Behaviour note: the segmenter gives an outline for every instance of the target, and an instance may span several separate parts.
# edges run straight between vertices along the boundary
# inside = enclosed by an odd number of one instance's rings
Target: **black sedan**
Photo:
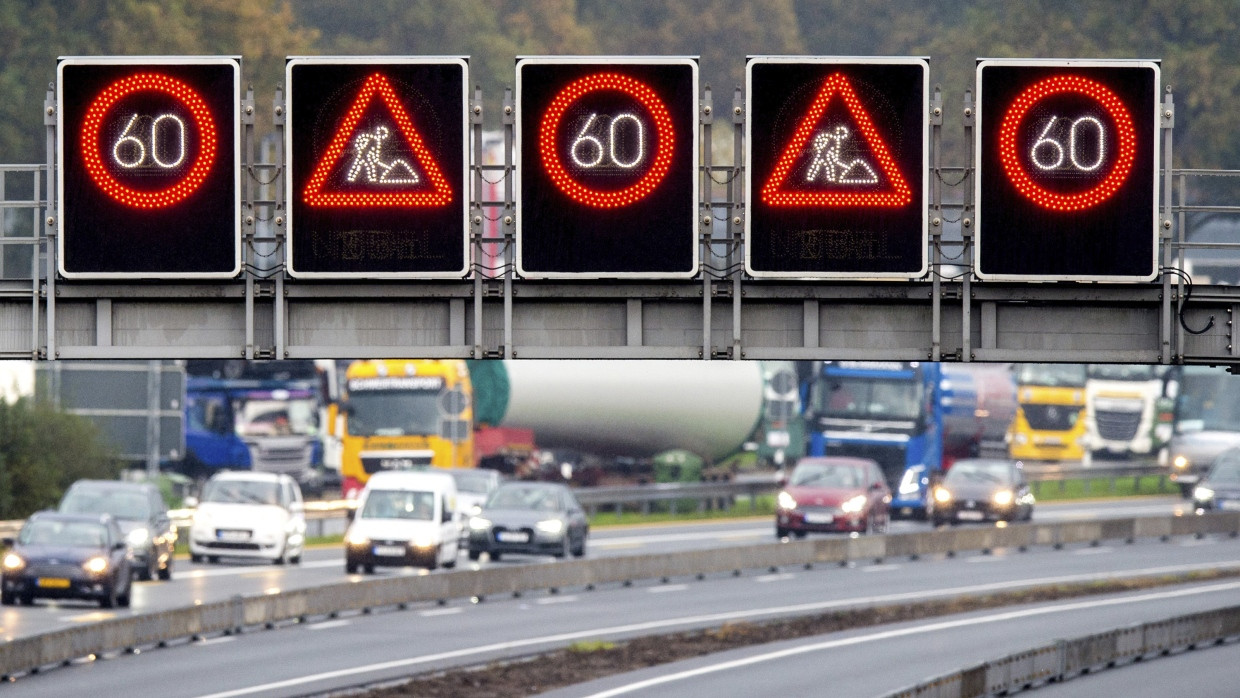
[[[35,598],[81,599],[96,600],[103,608],[129,607],[132,581],[131,564],[125,538],[115,519],[109,515],[78,515],[39,511],[26,520],[16,539],[4,539],[9,548],[1,562],[0,602],[10,606],[19,600],[24,605],[31,605]]]
[[[569,555],[580,557],[584,555],[588,524],[584,511],[567,486],[543,482],[510,482],[502,484],[491,493],[480,512],[469,520],[468,551],[470,560],[477,560],[483,552],[488,553],[491,560],[496,561],[505,553],[548,554],[563,558]]]
[[[1193,497],[1198,513],[1208,510],[1240,511],[1240,449],[1231,449],[1220,454],[1214,461],[1208,473],[1196,486],[1193,491]]]
[[[947,523],[1030,520],[1033,514],[1034,499],[1019,462],[1001,459],[966,459],[955,462],[939,485],[934,488],[931,519],[936,526]]]

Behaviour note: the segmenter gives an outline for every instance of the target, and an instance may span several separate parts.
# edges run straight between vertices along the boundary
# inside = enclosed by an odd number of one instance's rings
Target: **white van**
[[[441,565],[446,568],[454,567],[458,555],[461,526],[456,514],[457,489],[454,479],[446,473],[427,471],[386,471],[372,474],[358,499],[356,512],[345,536],[346,573],[352,574],[361,569],[366,573],[373,573],[375,566],[416,566],[434,569]]]

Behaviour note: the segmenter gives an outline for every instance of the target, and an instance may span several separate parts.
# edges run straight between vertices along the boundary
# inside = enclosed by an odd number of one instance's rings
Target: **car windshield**
[[[1240,460],[1234,459],[1223,460],[1216,464],[1208,476],[1208,480],[1213,483],[1223,483],[1240,484]]]
[[[559,496],[557,491],[549,488],[529,487],[502,487],[493,493],[488,500],[485,509],[507,509],[541,511],[553,512],[561,509]]]
[[[953,465],[945,478],[945,482],[950,484],[967,483],[993,483],[1006,484],[1011,480],[1010,464],[1002,462],[975,462],[961,461]]]
[[[434,506],[435,496],[433,492],[427,491],[371,490],[367,497],[358,517],[366,519],[397,519],[430,521],[434,519]]]
[[[450,472],[455,479],[458,491],[479,494],[486,494],[495,488],[495,476],[491,471],[468,470],[454,470]]]
[[[61,512],[77,514],[110,514],[119,519],[130,520],[147,520],[150,515],[150,503],[145,493],[138,491],[99,489],[94,490],[78,488],[70,490],[60,507]]]
[[[799,465],[794,469],[789,484],[796,486],[844,487],[860,487],[863,478],[860,471],[855,467],[844,465],[837,465],[804,463]]]
[[[225,479],[210,480],[205,487],[201,502],[260,504],[276,505],[280,502],[278,496],[279,486],[277,482]]]
[[[1086,382],[1086,367],[1081,364],[1021,364],[1017,369],[1016,380],[1019,385],[1057,387],[1083,387]]]
[[[49,545],[71,547],[85,547],[96,548],[103,547],[107,538],[105,526],[95,522],[86,521],[35,520],[29,522],[20,532],[18,541],[25,545]]]

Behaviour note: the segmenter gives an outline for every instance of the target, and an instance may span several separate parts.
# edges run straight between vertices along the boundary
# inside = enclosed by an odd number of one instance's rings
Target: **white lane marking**
[[[210,569],[194,569],[182,571],[178,569],[176,579],[192,579],[212,577],[252,575],[259,573],[267,573],[280,572],[279,568],[269,567],[265,568],[252,565],[214,568]],[[342,561],[335,559],[330,560],[310,561],[304,560],[293,568],[309,568],[342,567]]]
[[[79,622],[83,623],[90,622],[97,622],[112,619],[117,617],[117,613],[109,612],[96,611],[83,614],[68,616],[63,616],[58,619],[67,622]]]
[[[325,621],[305,626],[309,630],[322,630],[346,626],[351,624],[351,621],[343,619],[337,619],[335,620]]]
[[[884,572],[890,572],[900,570],[902,566],[891,564],[880,564],[876,565],[872,565],[860,568],[860,571],[865,573]]]
[[[1004,562],[1007,558],[999,556],[989,555],[982,556],[978,556],[970,557],[965,559],[965,563],[981,563]]]
[[[450,608],[435,609],[420,611],[419,615],[423,617],[431,617],[453,615],[464,612],[461,607],[448,607]]]
[[[572,595],[567,596],[562,596],[544,597],[536,599],[535,602],[538,605],[549,605],[569,603],[578,601],[579,597]]]
[[[760,583],[766,583],[791,580],[796,578],[796,575],[791,573],[781,573],[777,574],[769,574],[756,577],[753,581]]]
[[[779,615],[802,614],[835,608],[896,603],[1036,586],[1157,575],[1198,570],[1238,569],[1234,562],[1129,569],[1108,574],[1089,573],[934,589],[926,589],[868,597],[860,597],[657,620],[519,639],[346,668],[199,696],[198,698],[232,698],[275,691],[325,681],[449,660],[471,657],[488,653],[507,652],[533,647],[566,643],[584,639],[595,639],[604,634],[628,634],[739,620],[747,618]],[[1233,585],[1240,588],[1239,581]]]
[[[1195,539],[1191,538],[1180,543],[1181,547],[1195,547],[1215,545],[1218,543],[1218,539],[1210,538]]]
[[[687,591],[689,587],[687,584],[671,584],[653,587],[646,590],[650,593],[661,593]]]
[[[1113,553],[1115,549],[1106,546],[1086,548],[1073,551],[1073,555],[1079,555],[1083,556],[1092,555],[1097,555]]]
[[[985,616],[929,623],[921,626],[876,632],[871,634],[814,643],[688,670],[636,682],[590,695],[588,698],[609,698],[674,682],[793,656],[854,645],[977,625],[1008,621],[1036,616],[1124,604],[1153,601],[1240,588],[1240,581],[1201,588],[1152,593],[1139,596],[1067,603],[1045,607],[997,613]]]
[[[226,643],[234,641],[236,638],[233,636],[219,636],[221,637],[209,638],[200,640],[195,643],[198,646],[207,646]]]
[[[715,531],[671,534],[657,534],[642,536],[633,536],[609,538],[591,537],[590,542],[591,547],[629,547],[657,543],[711,540],[734,540],[767,537],[772,536],[772,530],[766,526],[760,529]]]

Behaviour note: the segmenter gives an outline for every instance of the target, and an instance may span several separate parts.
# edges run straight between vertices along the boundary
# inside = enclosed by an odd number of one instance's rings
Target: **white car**
[[[271,559],[276,564],[299,563],[304,552],[306,528],[303,499],[299,484],[289,475],[263,472],[222,472],[213,476],[205,485],[190,527],[189,546],[192,562],[217,562],[220,557]]]
[[[417,566],[432,570],[441,566],[447,568],[455,566],[459,548],[461,525],[455,513],[457,493],[454,479],[443,472],[397,471],[384,471],[371,476],[358,500],[358,508],[346,533],[344,544],[346,574],[354,574],[360,569],[369,575],[378,566],[400,567]]]

